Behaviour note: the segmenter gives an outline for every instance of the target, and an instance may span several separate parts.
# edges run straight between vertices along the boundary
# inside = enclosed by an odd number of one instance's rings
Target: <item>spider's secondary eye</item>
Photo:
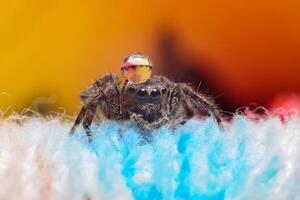
[[[155,99],[160,98],[160,94],[161,95],[159,91],[155,89],[153,89],[150,94],[151,98]]]
[[[129,93],[134,93],[136,91],[134,87],[129,87],[128,90]]]
[[[148,94],[146,90],[145,89],[141,89],[139,90],[138,90],[136,94],[139,99],[144,99],[148,97]]]

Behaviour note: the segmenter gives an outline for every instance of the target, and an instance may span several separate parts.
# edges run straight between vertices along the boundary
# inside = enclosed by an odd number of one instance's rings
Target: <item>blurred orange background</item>
[[[218,0],[204,1],[108,1],[88,0],[84,1],[58,0],[49,1],[33,0],[13,0],[1,2],[0,14],[0,109],[5,110],[8,106],[18,111],[25,107],[44,109],[40,104],[46,104],[46,109],[55,110],[63,106],[71,115],[80,109],[79,93],[91,84],[94,79],[107,72],[120,72],[120,63],[124,57],[133,52],[143,52],[149,55],[155,66],[156,73],[166,73],[173,68],[163,69],[167,59],[172,59],[172,55],[182,56],[181,63],[192,59],[195,63],[204,61],[210,64],[199,67],[199,74],[211,81],[212,85],[202,89],[216,90],[215,94],[225,97],[232,108],[255,102],[259,104],[266,105],[278,95],[286,93],[300,93],[300,2],[295,0],[279,0],[223,1]],[[173,38],[173,45],[164,50],[164,37]],[[165,51],[176,52],[169,54]],[[200,73],[205,70],[205,74]]]

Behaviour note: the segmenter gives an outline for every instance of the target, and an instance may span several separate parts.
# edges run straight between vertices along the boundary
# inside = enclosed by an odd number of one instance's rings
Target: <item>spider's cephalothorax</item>
[[[145,60],[143,56],[137,55],[131,59],[125,59],[125,68],[121,68],[129,79],[122,87],[117,74],[107,74],[95,81],[93,85],[81,94],[81,99],[84,104],[72,128],[71,133],[73,133],[78,125],[82,122],[84,128],[88,136],[91,136],[90,131],[90,126],[95,116],[98,107],[105,117],[112,120],[134,120],[142,130],[151,130],[160,127],[168,122],[173,129],[180,125],[185,123],[189,119],[196,115],[202,117],[208,116],[212,114],[219,124],[221,121],[221,116],[218,108],[213,100],[200,93],[194,91],[191,87],[186,84],[173,82],[162,76],[158,76],[150,77],[151,68],[151,64]],[[134,64],[133,66],[127,63]],[[142,65],[135,65],[137,63]]]

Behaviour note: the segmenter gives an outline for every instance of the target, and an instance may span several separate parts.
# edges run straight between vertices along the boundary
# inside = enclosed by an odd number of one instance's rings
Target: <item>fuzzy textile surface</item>
[[[167,127],[163,127],[150,133],[141,134],[135,124],[130,122],[119,123],[107,121],[99,125],[93,125],[92,130],[94,134],[93,142],[89,143],[84,135],[83,128],[79,128],[74,136],[69,136],[68,133],[72,124],[57,118],[47,119],[40,117],[25,117],[15,116],[0,120],[0,200],[28,199],[83,200],[106,199],[168,199],[215,199],[290,199],[300,199],[300,117],[292,117],[284,123],[277,118],[271,118],[258,121],[253,121],[241,116],[236,116],[232,122],[225,124],[225,129],[221,131],[213,120],[200,121],[192,120],[175,131],[170,131]]]

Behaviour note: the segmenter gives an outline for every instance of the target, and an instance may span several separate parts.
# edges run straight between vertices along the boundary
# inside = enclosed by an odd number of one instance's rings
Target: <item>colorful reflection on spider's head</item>
[[[143,83],[145,82],[151,77],[152,73],[152,64],[148,57],[146,55],[142,54],[133,54],[131,55],[130,55],[124,59],[121,67],[122,73],[126,80],[135,84]]]

